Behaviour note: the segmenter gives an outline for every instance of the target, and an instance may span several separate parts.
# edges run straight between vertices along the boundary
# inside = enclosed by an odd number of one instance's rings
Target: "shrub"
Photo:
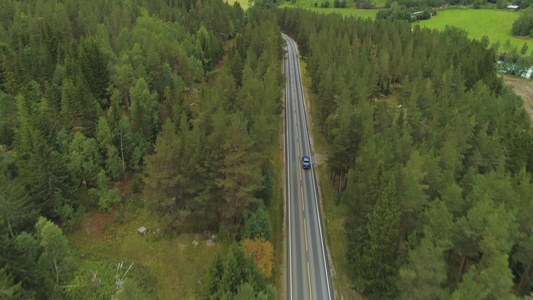
[[[513,35],[522,36],[526,36],[528,35],[533,36],[531,33],[533,29],[533,10],[529,8],[524,11],[524,13],[513,23],[511,31]]]
[[[101,195],[100,200],[98,204],[100,209],[105,212],[110,212],[112,204],[120,201],[121,199],[120,191],[116,188],[105,191],[103,191]]]
[[[272,229],[271,229],[269,217],[268,213],[264,206],[260,206],[255,213],[251,215],[248,219],[245,224],[245,228],[243,233],[243,237],[248,239],[261,238],[268,240],[270,239]]]

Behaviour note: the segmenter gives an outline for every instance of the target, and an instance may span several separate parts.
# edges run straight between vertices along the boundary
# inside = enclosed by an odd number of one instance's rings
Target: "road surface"
[[[287,249],[287,299],[292,300],[315,299],[325,300],[333,299],[333,292],[330,274],[329,265],[318,201],[317,185],[313,166],[306,170],[302,169],[302,156],[309,156],[313,165],[313,157],[311,151],[303,93],[299,68],[298,55],[296,43],[284,34],[283,38],[287,41],[287,54],[284,64],[284,71],[287,78],[286,88],[285,111],[286,130],[285,139],[286,191]]]

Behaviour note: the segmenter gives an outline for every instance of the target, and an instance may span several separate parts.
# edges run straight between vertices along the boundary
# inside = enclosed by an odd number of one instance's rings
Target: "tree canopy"
[[[252,229],[249,234],[268,237],[270,230],[263,211],[253,214],[272,198],[272,178],[269,156],[279,131],[283,78],[280,61],[284,52],[281,34],[272,11],[251,9],[245,14],[239,4],[231,5],[221,0],[192,1],[134,0],[29,1],[10,0],[0,3],[0,191],[0,219],[2,239],[0,250],[0,293],[15,297],[45,299],[71,297],[98,298],[127,297],[140,291],[144,295],[147,289],[131,278],[125,281],[122,289],[110,287],[107,282],[98,289],[85,289],[88,280],[103,279],[89,274],[95,262],[83,260],[79,266],[72,258],[62,231],[76,228],[87,210],[100,210],[107,214],[127,203],[132,191],[144,200],[144,207],[150,216],[156,216],[167,233],[208,230],[220,231],[222,235],[240,238],[246,221],[257,214],[259,227]],[[231,286],[232,293],[247,295],[250,287]],[[271,291],[264,290],[263,295],[271,298]],[[134,177],[130,192],[127,182]]]
[[[411,28],[407,22],[384,20],[376,21],[317,14],[301,10],[281,9],[278,13],[280,26],[296,39],[307,63],[312,103],[316,108],[317,123],[327,142],[327,164],[331,182],[338,192],[339,202],[346,212],[343,218],[348,242],[346,255],[355,289],[371,298],[433,299],[494,298],[509,298],[530,294],[532,285],[530,255],[524,255],[531,236],[530,221],[522,218],[531,213],[530,189],[533,154],[531,146],[532,128],[520,99],[506,89],[496,74],[496,54],[486,43],[470,40],[462,30],[449,28],[440,33],[417,27]]]

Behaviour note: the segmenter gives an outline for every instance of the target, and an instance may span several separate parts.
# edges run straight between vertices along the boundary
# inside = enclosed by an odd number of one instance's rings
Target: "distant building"
[[[416,20],[427,19],[431,18],[432,14],[426,15],[425,16],[425,11],[418,11],[416,12],[412,12],[411,15],[411,20]]]
[[[518,11],[520,10],[520,6],[516,5],[508,5],[507,8],[509,10]]]

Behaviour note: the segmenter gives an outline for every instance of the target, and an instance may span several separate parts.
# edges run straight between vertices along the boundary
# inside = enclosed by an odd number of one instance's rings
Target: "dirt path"
[[[504,80],[505,85],[512,91],[523,98],[524,103],[524,107],[530,118],[533,123],[533,85],[531,80],[523,78],[512,76],[506,75],[502,75]]]

